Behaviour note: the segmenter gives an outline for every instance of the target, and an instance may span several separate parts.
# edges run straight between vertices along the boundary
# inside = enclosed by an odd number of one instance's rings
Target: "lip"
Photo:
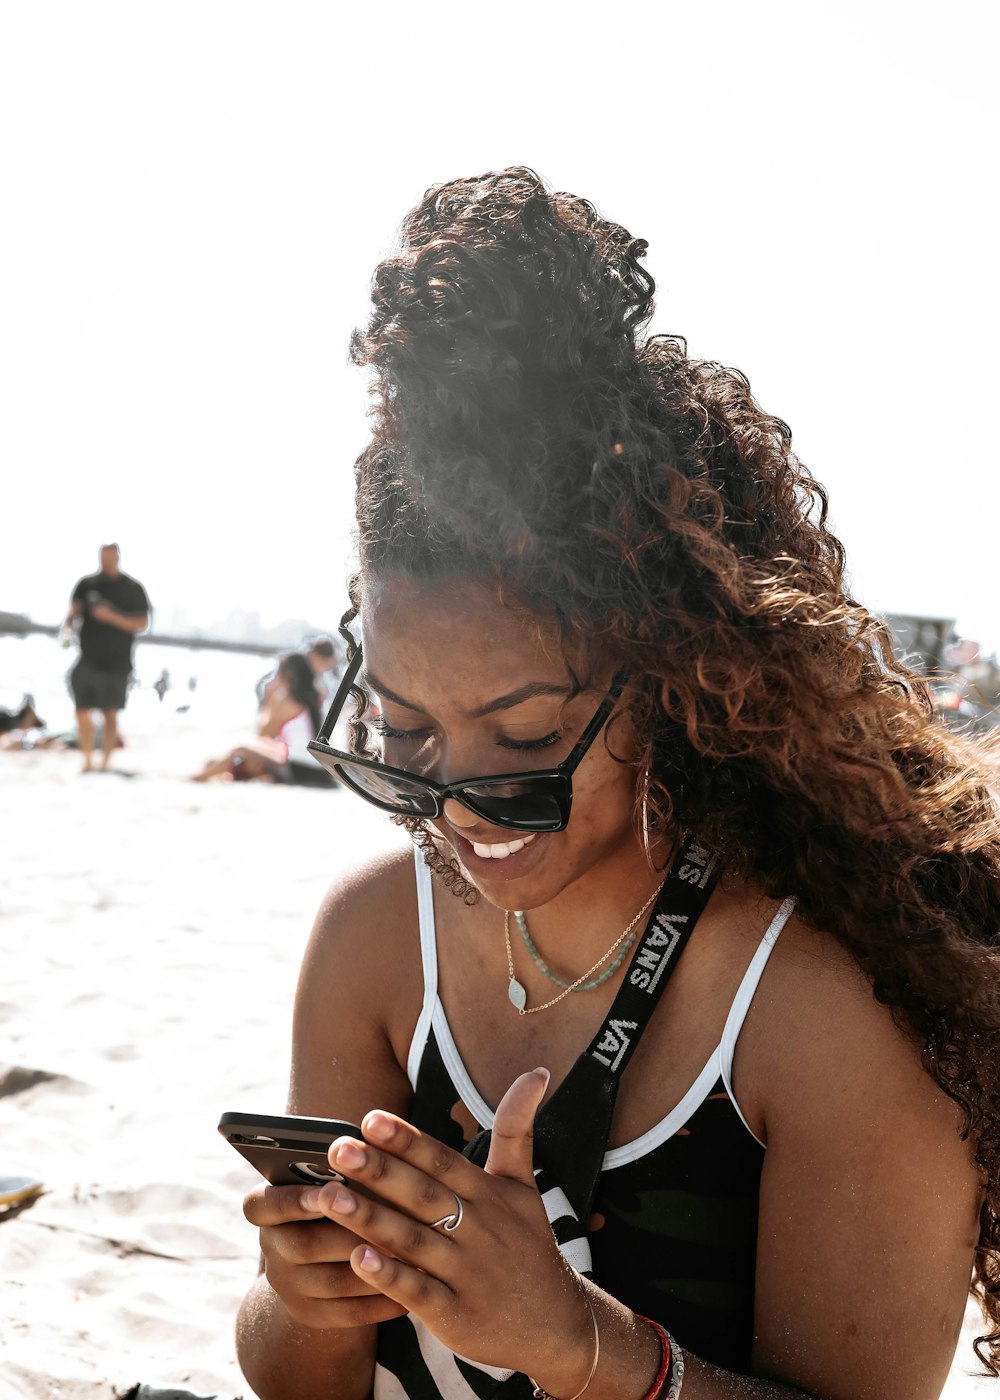
[[[539,833],[519,851],[500,859],[479,856],[475,852],[471,842],[450,826],[446,834],[461,864],[477,884],[493,881],[510,881],[529,873],[536,865],[550,833]],[[517,839],[518,832],[509,832],[509,839]]]

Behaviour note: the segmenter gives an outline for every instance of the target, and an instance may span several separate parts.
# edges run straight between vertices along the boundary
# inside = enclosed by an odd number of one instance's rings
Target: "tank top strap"
[[[415,847],[414,852],[422,968],[424,991],[422,1006],[413,1034],[407,1060],[407,1072],[412,1088],[416,1089],[418,1072],[430,1030],[437,997],[437,957],[432,875],[419,847]]]
[[[796,905],[795,897],[788,897],[781,904],[764,934],[744,975],[730,1009],[719,1048],[720,1071],[727,1092],[747,1131],[759,1142],[747,1123],[733,1092],[732,1083],[732,1070],[736,1043],[765,968],[782,930]]]

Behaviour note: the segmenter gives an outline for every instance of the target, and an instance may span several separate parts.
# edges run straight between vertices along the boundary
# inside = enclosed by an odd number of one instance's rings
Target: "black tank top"
[[[770,952],[795,904],[790,898],[781,905],[761,941],[733,1001],[720,1044],[677,1107],[642,1137],[606,1152],[592,1215],[586,1223],[595,1282],[639,1314],[654,1318],[698,1357],[732,1371],[749,1375],[753,1333],[754,1289],[759,1183],[765,1149],[746,1124],[730,1090],[735,1043]],[[417,874],[425,996],[409,1053],[408,1073],[415,1092],[409,1118],[419,1127],[460,1152],[481,1128],[492,1127],[493,1110],[480,1096],[459,1056],[437,993],[437,960],[430,872],[418,857]],[[401,1396],[460,1395],[462,1382],[427,1370],[428,1346],[420,1347],[406,1318],[380,1327],[375,1400],[397,1400]],[[458,1365],[476,1393],[486,1394],[464,1362]]]

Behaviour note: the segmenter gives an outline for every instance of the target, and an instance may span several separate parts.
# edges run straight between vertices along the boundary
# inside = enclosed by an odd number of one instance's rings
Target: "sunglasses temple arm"
[[[317,737],[324,742],[328,741],[362,663],[362,651],[359,645],[343,677],[327,713],[326,717]]]
[[[585,753],[608,718],[625,685],[625,676],[617,678],[574,748],[560,766],[562,773],[568,777],[572,775]]]

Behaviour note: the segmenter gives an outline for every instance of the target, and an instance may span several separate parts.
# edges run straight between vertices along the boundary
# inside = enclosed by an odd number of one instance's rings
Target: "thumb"
[[[496,1110],[485,1171],[489,1174],[517,1179],[527,1184],[533,1184],[533,1132],[536,1113],[548,1086],[550,1075],[547,1069],[539,1067],[518,1077],[508,1089]]]

